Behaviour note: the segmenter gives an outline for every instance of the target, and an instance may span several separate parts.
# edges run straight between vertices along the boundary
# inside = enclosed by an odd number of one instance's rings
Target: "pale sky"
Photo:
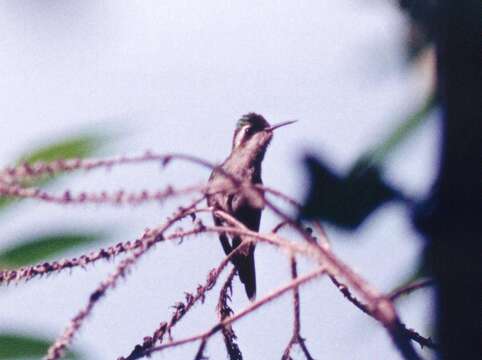
[[[103,154],[139,154],[145,150],[192,153],[218,163],[228,155],[235,122],[243,114],[255,110],[272,122],[299,119],[297,124],[278,132],[268,152],[263,169],[264,182],[301,200],[306,186],[300,160],[305,150],[321,152],[337,170],[346,169],[359,153],[377,141],[424,100],[423,82],[417,70],[407,68],[403,56],[404,19],[390,1],[339,0],[292,2],[212,1],[208,2],[178,1],[72,0],[20,1],[0,0],[0,164],[8,164],[21,152],[42,143],[90,129],[121,132],[125,135]],[[171,315],[171,306],[205,279],[207,272],[223,258],[217,239],[208,237],[187,240],[181,245],[161,244],[142,259],[125,281],[103,299],[74,341],[75,347],[88,351],[89,359],[113,359],[128,354],[132,347]],[[316,359],[400,359],[383,328],[345,301],[327,280],[310,284],[302,292],[302,333]],[[329,228],[335,252],[380,290],[390,290],[412,272],[422,245],[402,207],[392,205],[377,212],[355,235]],[[115,266],[111,262],[3,289],[0,299],[0,327],[56,337],[86,301],[91,291]],[[53,229],[116,228],[111,242],[132,240],[146,227],[153,227],[176,208],[176,202],[132,208],[64,207],[27,202],[3,215],[0,249],[16,238]],[[185,164],[175,164],[163,173],[158,166],[148,165],[74,176],[57,184],[52,190],[155,189],[171,184],[201,183],[210,175],[205,170]],[[245,359],[279,359],[292,331],[289,295],[235,325]],[[395,155],[387,175],[411,194],[423,194],[430,187],[437,150],[437,124],[432,120]],[[257,248],[258,297],[288,280],[288,267],[284,255],[264,245]],[[407,325],[427,335],[431,327],[430,291],[423,291],[400,303],[399,309]],[[174,329],[176,339],[195,334],[215,323],[214,302],[217,294],[212,293],[205,305],[198,307]],[[156,355],[152,359],[188,359],[194,356],[197,344]],[[222,341],[218,336],[209,343],[207,354],[213,359],[225,359]],[[241,285],[236,281],[233,308],[238,311],[247,305]],[[269,230],[276,220],[268,214],[262,219],[262,230]]]

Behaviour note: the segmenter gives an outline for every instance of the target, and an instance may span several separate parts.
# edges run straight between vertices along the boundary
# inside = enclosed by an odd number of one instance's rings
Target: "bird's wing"
[[[233,258],[233,262],[235,263],[240,279],[244,285],[248,296],[252,301],[256,294],[256,275],[254,254],[255,248],[255,244],[249,244],[246,249],[241,251],[238,255]],[[249,201],[237,198],[234,196],[233,203],[234,217],[251,230],[256,232],[259,231],[262,208],[258,208],[252,207]],[[238,236],[232,236],[232,248],[234,249],[240,245],[242,241],[242,237]]]
[[[209,178],[209,182],[212,188],[209,190],[216,192],[211,195],[207,194],[207,200],[208,206],[228,212],[230,211],[227,207],[227,200],[228,196],[223,193],[216,193],[218,187],[222,186],[222,179],[216,180],[215,177],[217,171],[216,167],[212,172]],[[233,249],[229,241],[229,236],[225,233],[219,233],[219,238],[224,252],[227,256]],[[214,215],[213,214],[213,219],[215,226],[224,226],[227,224],[222,219]]]

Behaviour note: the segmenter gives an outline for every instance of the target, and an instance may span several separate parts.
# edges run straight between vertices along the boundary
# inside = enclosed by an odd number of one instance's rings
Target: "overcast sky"
[[[426,84],[418,69],[407,68],[403,54],[404,20],[392,2],[372,0],[278,1],[175,1],[75,0],[16,1],[0,0],[0,164],[7,164],[20,153],[40,144],[87,130],[124,134],[104,154],[137,154],[149,149],[159,152],[187,152],[218,162],[227,156],[236,119],[251,110],[261,113],[271,122],[296,119],[300,122],[277,133],[265,159],[264,182],[301,200],[306,186],[300,159],[306,150],[322,153],[338,171],[345,170],[361,151],[376,143],[424,100]],[[215,237],[187,240],[181,245],[160,245],[143,258],[123,283],[102,300],[75,340],[75,345],[90,352],[89,359],[113,359],[126,354],[172,312],[169,307],[182,298],[185,290],[193,291],[223,256]],[[302,293],[302,331],[316,359],[400,359],[384,330],[345,301],[327,281],[310,284]],[[376,213],[355,236],[331,228],[329,232],[337,253],[380,290],[389,290],[412,272],[422,246],[403,209],[393,204]],[[56,337],[85,302],[93,289],[114,268],[112,263],[3,289],[0,299],[0,326],[5,329],[19,329]],[[175,203],[118,209],[96,207],[68,208],[29,202],[3,216],[0,249],[21,236],[53,229],[116,228],[112,242],[132,240],[146,227],[153,227],[175,209]],[[181,163],[162,173],[157,166],[139,166],[73,177],[58,184],[53,190],[118,189],[156,189],[169,184],[202,183],[210,174],[204,170]],[[291,333],[288,296],[235,325],[245,359],[279,359]],[[423,194],[430,187],[437,150],[437,125],[431,120],[393,158],[386,175],[410,194]],[[261,245],[256,251],[259,296],[287,280],[288,268],[284,255]],[[430,292],[422,291],[399,305],[406,324],[426,334],[430,328]],[[184,319],[172,334],[177,338],[197,333],[215,323],[213,295],[206,303]],[[194,356],[196,346],[186,346],[153,358],[185,359]],[[207,353],[214,359],[225,359],[221,338],[211,340]],[[233,308],[239,310],[247,305],[241,286],[236,282]],[[263,217],[262,230],[269,230],[276,220],[270,215]]]

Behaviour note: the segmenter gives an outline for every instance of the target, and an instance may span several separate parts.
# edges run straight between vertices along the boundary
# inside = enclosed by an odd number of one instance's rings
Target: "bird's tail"
[[[250,246],[249,250],[247,255],[240,255],[236,257],[235,264],[241,281],[244,285],[247,296],[252,302],[256,296],[256,276],[254,254],[254,246]]]

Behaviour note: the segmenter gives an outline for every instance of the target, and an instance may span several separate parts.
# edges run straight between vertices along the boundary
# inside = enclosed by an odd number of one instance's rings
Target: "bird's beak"
[[[292,124],[296,122],[297,122],[297,120],[293,120],[291,121],[287,121],[280,123],[274,125],[269,128],[269,131],[274,131],[274,130],[284,126]]]

